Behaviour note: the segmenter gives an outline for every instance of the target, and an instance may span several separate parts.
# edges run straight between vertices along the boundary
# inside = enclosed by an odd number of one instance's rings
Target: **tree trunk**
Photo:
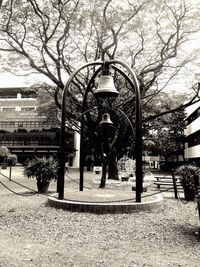
[[[105,188],[106,182],[106,174],[107,164],[106,160],[103,160],[102,169],[102,175],[100,184],[99,188]]]
[[[119,179],[117,165],[117,161],[116,152],[114,148],[111,152],[110,150],[109,158],[108,169],[108,179],[120,180]]]

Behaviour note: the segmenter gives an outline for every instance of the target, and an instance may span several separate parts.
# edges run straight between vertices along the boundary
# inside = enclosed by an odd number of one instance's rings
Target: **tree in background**
[[[174,107],[182,104],[183,94],[174,94],[174,98],[170,99],[167,94],[162,93],[162,95],[157,98],[155,98],[152,106],[148,107],[147,112],[151,112],[155,114],[158,112],[161,113],[163,109],[166,114],[144,124],[144,154],[149,155],[160,156],[161,160],[165,162],[177,162],[180,156],[184,160],[184,135],[185,121],[186,115],[184,110],[180,110],[173,113],[166,113],[166,110],[170,110]]]
[[[38,106],[37,111],[39,115],[45,115],[45,119],[48,123],[51,128],[59,128],[60,122],[60,110],[56,105],[55,101],[54,100],[54,88],[51,88],[53,87],[46,84],[42,86],[40,86],[35,88],[36,92],[36,96],[38,100]]]
[[[190,34],[198,31],[198,26],[195,22],[199,11],[196,5],[194,10],[189,5],[189,1],[144,0],[137,3],[107,0],[95,1],[82,1],[70,0],[66,1],[10,0],[5,0],[2,5],[0,21],[1,40],[0,49],[7,56],[8,64],[3,64],[6,70],[21,70],[40,73],[44,75],[59,88],[63,89],[67,76],[82,62],[119,57],[127,61],[136,72],[140,83],[141,92],[144,96],[149,89],[162,83],[161,90],[188,62],[192,62],[197,54],[193,51],[189,53],[181,53],[184,43],[188,41]],[[76,84],[82,95],[85,84]],[[83,81],[80,76],[79,82]]]
[[[66,1],[56,0],[52,1],[22,0],[6,0],[2,3],[0,22],[0,30],[1,34],[0,49],[3,53],[4,65],[5,70],[16,69],[23,69],[26,73],[35,72],[45,75],[54,85],[56,106],[60,107],[59,97],[64,87],[66,79],[79,64],[99,59],[103,60],[117,58],[125,60],[135,71],[139,82],[144,110],[146,105],[151,103],[154,98],[162,92],[178,73],[184,73],[184,67],[196,57],[198,51],[184,52],[184,45],[188,40],[191,34],[199,30],[195,19],[199,16],[199,10],[197,6],[192,7],[189,0],[169,1],[161,0],[124,1],[103,0],[99,1],[71,0]],[[129,124],[135,125],[135,93],[121,74],[112,71],[120,95],[115,102],[109,100],[105,103],[95,102],[91,92],[88,98],[87,109],[91,111],[84,115],[87,119],[86,130],[87,135],[85,143],[90,146],[94,154],[102,150],[98,140],[100,135],[99,124],[104,106],[109,110],[112,119],[117,128],[110,144],[109,154],[116,150],[120,154],[125,147],[130,146],[134,149],[134,133]],[[91,71],[85,70],[73,80],[73,85],[70,89],[67,98],[67,113],[68,124],[73,126],[79,122],[83,95],[88,80],[91,76]],[[198,88],[194,87],[189,100],[185,105],[181,104],[171,109],[163,109],[159,112],[151,113],[145,112],[143,120],[146,123],[154,120],[162,115],[177,111],[198,100]],[[118,175],[115,169],[109,176],[114,178]],[[128,119],[124,119],[123,113]],[[97,109],[92,108],[97,105]]]

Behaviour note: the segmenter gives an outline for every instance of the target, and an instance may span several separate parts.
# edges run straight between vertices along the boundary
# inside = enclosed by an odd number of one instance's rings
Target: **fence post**
[[[11,176],[12,170],[12,166],[10,164],[9,173],[9,181],[11,181]]]
[[[173,182],[174,192],[175,199],[178,199],[177,189],[176,180],[174,173],[174,169],[172,169],[172,178]]]
[[[200,190],[199,181],[199,177],[198,175],[194,175],[195,192],[195,194],[197,202],[197,206],[199,217],[200,220]]]
[[[160,185],[161,184],[157,183],[157,189],[160,189]],[[160,180],[160,178],[158,177],[156,177],[158,183]]]

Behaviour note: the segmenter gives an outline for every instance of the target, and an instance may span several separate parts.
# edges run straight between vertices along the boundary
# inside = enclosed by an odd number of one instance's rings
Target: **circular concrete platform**
[[[58,199],[57,194],[51,195],[53,196],[48,197],[48,205],[55,208],[77,212],[86,212],[102,214],[109,213],[129,213],[136,212],[142,210],[149,210],[161,207],[163,199],[161,194],[157,194],[149,196],[146,192],[142,194],[142,199],[141,203],[135,203],[135,192],[131,191],[110,190],[102,189],[91,189],[93,190],[77,191],[69,191],[65,192],[65,199],[61,200]]]

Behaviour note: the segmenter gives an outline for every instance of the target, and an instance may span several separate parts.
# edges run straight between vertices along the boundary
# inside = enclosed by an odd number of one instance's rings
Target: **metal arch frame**
[[[121,65],[126,68],[129,73],[131,76],[131,80],[129,80],[134,88],[134,89],[136,96],[136,202],[141,202],[141,194],[143,191],[143,179],[142,160],[142,111],[141,98],[139,86],[138,81],[136,75],[127,63],[117,59],[113,59],[108,61],[109,64],[117,64]]]
[[[95,61],[97,62],[91,62],[83,65],[74,71],[70,76],[64,88],[63,92],[61,110],[61,120],[60,139],[60,146],[59,165],[58,178],[57,182],[58,198],[62,200],[64,197],[64,187],[65,169],[65,152],[64,148],[65,142],[65,128],[66,120],[65,116],[66,104],[66,96],[72,81],[75,76],[83,69],[87,67],[98,65],[103,65],[103,62],[99,61]]]
[[[114,60],[109,60],[105,62],[100,61],[96,61],[85,64],[80,67],[73,72],[70,76],[64,88],[62,100],[61,113],[61,118],[60,141],[60,146],[59,173],[57,183],[58,195],[59,200],[64,198],[64,188],[65,166],[65,153],[64,149],[65,139],[65,127],[66,121],[65,116],[66,102],[66,98],[68,90],[73,79],[77,74],[79,72],[83,69],[87,67],[99,65],[103,66],[105,63],[109,66],[113,64],[117,64],[121,65],[126,68],[131,76],[131,80],[124,72],[124,77],[127,78],[134,89],[136,96],[136,202],[141,202],[141,194],[143,190],[143,182],[142,159],[142,111],[141,102],[140,91],[137,79],[135,74],[129,66],[129,65],[124,62],[120,60],[116,60],[112,59]],[[80,188],[79,186],[80,191],[83,191],[83,182],[84,176],[83,178],[84,167],[82,154],[83,150],[83,137],[84,115],[81,118],[81,131],[80,154]],[[94,79],[102,68],[98,68],[90,79],[85,92],[84,95],[82,107],[82,114],[84,114],[86,99],[92,83]],[[117,67],[113,66],[114,69],[118,69]]]
[[[81,113],[82,114],[81,119],[81,123],[80,140],[80,156],[79,160],[80,176],[79,191],[83,191],[84,175],[84,160],[83,156],[84,146],[83,142],[84,134],[84,124],[85,106],[86,102],[88,93],[95,78],[101,70],[102,69],[101,67],[97,69],[90,79],[87,86],[84,94],[82,106]]]

